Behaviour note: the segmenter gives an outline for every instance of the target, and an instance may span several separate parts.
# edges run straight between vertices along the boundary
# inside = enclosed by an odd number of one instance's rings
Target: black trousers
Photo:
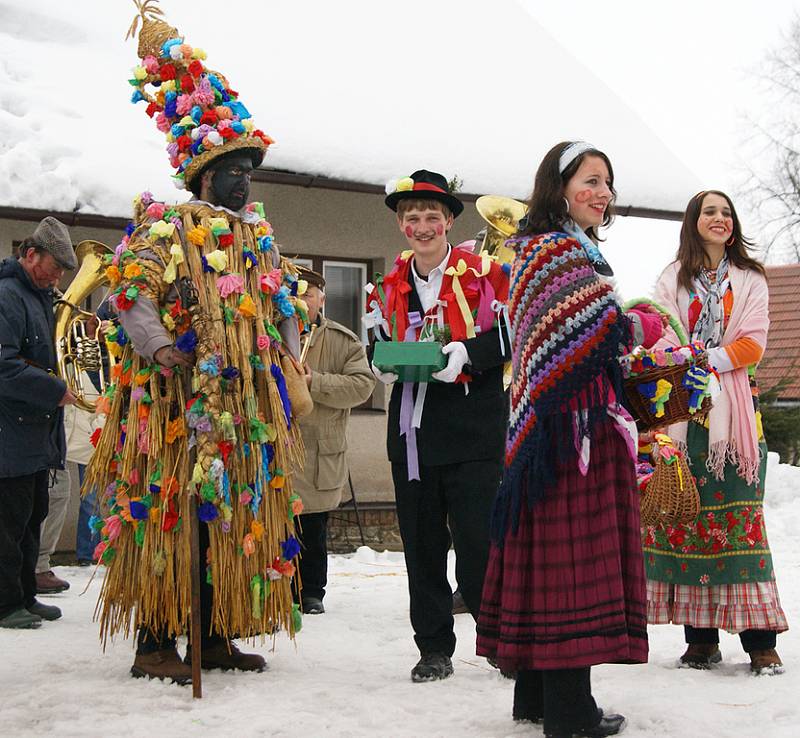
[[[744,651],[748,653],[752,651],[774,649],[776,645],[776,631],[749,629],[738,633]],[[719,644],[719,631],[715,628],[696,628],[684,624],[685,638],[686,644]]]
[[[477,618],[488,557],[490,516],[501,474],[501,461],[481,460],[441,466],[420,466],[420,481],[409,481],[405,463],[392,463],[398,518],[409,582],[411,620],[417,646],[422,653],[439,652],[452,656],[455,648],[454,620],[452,614],[452,591],[447,578],[447,555],[452,541],[456,555],[456,579],[464,600],[473,617]]]
[[[583,668],[552,670],[524,670],[517,673],[514,693],[513,716],[514,720],[544,720],[544,730],[545,734],[564,735],[572,735],[573,731],[594,727],[600,720],[600,713],[591,692],[590,667]]]
[[[327,583],[327,525],[329,513],[326,511],[314,513],[304,513],[299,516],[300,528],[297,535],[301,544],[301,553],[299,567],[302,584],[302,596],[323,600]]]
[[[200,520],[199,525],[200,598],[201,634],[201,643],[203,648],[212,646],[224,640],[220,635],[215,633],[210,630],[213,601],[213,586],[207,582],[206,560],[209,543],[208,525]],[[176,644],[176,636],[163,629],[158,633],[141,627],[138,632],[136,653],[142,655],[160,650],[174,648]]]
[[[49,470],[44,470],[33,474],[0,479],[0,617],[4,617],[14,611],[32,605],[36,595],[35,569],[39,553],[40,527],[48,513],[49,501]]]

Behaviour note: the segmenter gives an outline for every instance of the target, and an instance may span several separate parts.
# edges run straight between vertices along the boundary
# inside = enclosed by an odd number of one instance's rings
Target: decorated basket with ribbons
[[[656,433],[652,448],[653,466],[649,467],[638,466],[638,481],[641,494],[640,500],[642,525],[673,525],[692,522],[698,516],[700,509],[700,499],[694,478],[689,469],[685,454],[676,447],[671,439],[664,434]]]
[[[644,303],[650,305],[669,318],[670,325],[683,345],[665,349],[646,349],[640,346],[620,358],[623,373],[626,404],[634,419],[640,432],[676,423],[705,417],[711,409],[712,403],[711,395],[716,382],[713,371],[709,368],[706,351],[702,343],[689,341],[683,328],[676,318],[658,304],[643,298],[637,298],[626,303],[623,307],[627,310]]]

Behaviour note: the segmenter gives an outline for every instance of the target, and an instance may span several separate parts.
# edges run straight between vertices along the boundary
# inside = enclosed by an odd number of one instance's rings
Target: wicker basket
[[[693,364],[688,362],[682,365],[661,368],[655,367],[641,374],[624,380],[626,404],[640,432],[692,419],[703,419],[712,408],[712,400],[708,395],[704,398],[699,408],[691,413],[689,404],[690,392],[682,383],[687,370],[691,366],[696,366],[708,371],[708,359],[704,354],[698,357]],[[664,406],[664,414],[660,417],[656,417],[651,402],[638,391],[638,386],[643,383],[654,382],[664,378],[673,385],[669,399]]]
[[[697,409],[690,411],[690,390],[683,386],[683,380],[689,367],[698,367],[706,371],[709,369],[707,355],[703,352],[696,355],[692,360],[671,366],[650,368],[624,380],[624,388],[627,407],[637,424],[640,433],[648,430],[694,419],[699,420],[705,417],[711,409],[712,403],[710,396],[706,395]],[[664,406],[664,414],[657,418],[652,403],[638,391],[639,385],[652,382],[657,382],[663,379],[673,385],[669,397]],[[669,323],[679,340],[688,346],[689,341],[681,325],[674,316],[658,304],[644,298],[636,298],[625,303],[624,309],[628,309],[642,303],[647,303],[669,318]]]
[[[645,488],[640,500],[642,525],[671,525],[694,522],[700,511],[700,499],[694,478],[690,471],[684,455],[672,446],[669,438],[660,434],[657,437],[657,456],[652,476]],[[672,452],[672,460],[668,461],[661,451],[666,447]]]

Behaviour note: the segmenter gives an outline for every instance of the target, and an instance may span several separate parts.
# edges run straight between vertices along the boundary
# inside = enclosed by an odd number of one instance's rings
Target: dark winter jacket
[[[53,342],[54,327],[53,292],[36,287],[16,259],[7,258],[0,265],[0,478],[17,477],[52,468],[63,469],[66,451],[63,422],[63,410],[59,405],[67,386],[55,373],[56,360]]]

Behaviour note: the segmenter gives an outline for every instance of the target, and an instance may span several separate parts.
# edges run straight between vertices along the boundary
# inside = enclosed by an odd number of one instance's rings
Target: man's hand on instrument
[[[77,401],[77,397],[67,388],[61,400],[58,404],[59,407],[63,407],[67,405],[74,405]]]
[[[303,364],[303,369],[306,383],[310,390],[312,380],[312,372],[310,368],[307,364]]]
[[[86,321],[85,325],[86,335],[93,337],[97,334],[100,323],[98,316],[94,315]]]
[[[461,373],[465,364],[468,362],[469,358],[466,347],[463,342],[458,341],[454,341],[449,343],[442,348],[442,353],[448,357],[447,365],[441,370],[432,374],[432,377],[442,382],[450,383],[454,382]]]
[[[165,367],[169,368],[173,368],[177,366],[186,367],[192,367],[195,362],[195,358],[194,354],[187,354],[182,352],[173,345],[163,347],[157,350],[154,356],[155,361]]]

